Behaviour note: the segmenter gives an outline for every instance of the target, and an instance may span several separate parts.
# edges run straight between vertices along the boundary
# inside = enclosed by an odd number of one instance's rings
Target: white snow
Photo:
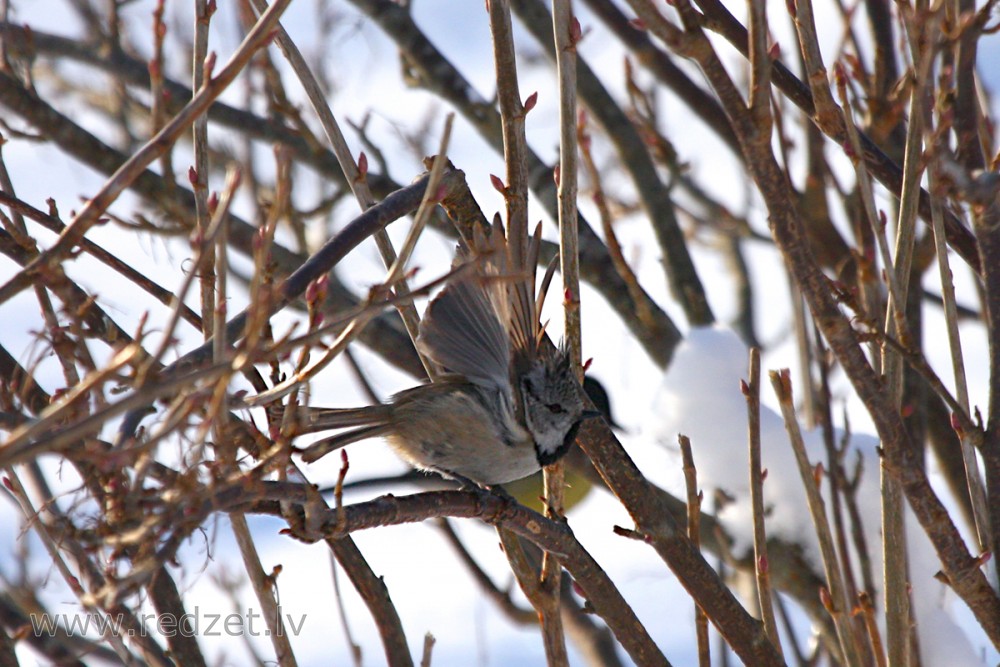
[[[735,541],[735,553],[752,549],[753,540],[749,488],[746,401],[740,390],[740,380],[748,377],[748,350],[735,333],[723,327],[692,329],[683,344],[679,347],[654,402],[655,438],[675,451],[678,433],[690,437],[700,486],[711,499],[710,490],[721,489],[735,499],[718,510],[717,516]],[[923,660],[926,665],[977,666],[985,664],[951,614],[955,597],[949,588],[932,577],[940,568],[934,549],[908,510],[908,546],[915,619],[918,626]],[[761,411],[761,445],[763,465],[767,472],[764,484],[765,507],[771,510],[765,521],[768,534],[801,545],[819,573],[824,570],[801,480],[780,413],[762,404]],[[875,436],[853,434],[847,462],[860,455],[864,468],[857,500],[864,522],[864,536],[875,563],[881,563],[879,471]],[[820,430],[802,432],[811,464],[827,460]],[[763,404],[773,397],[766,368],[762,363],[761,395]],[[884,594],[879,588],[875,597],[880,603]],[[880,584],[880,572],[874,572],[876,584]],[[836,436],[838,443],[843,434],[838,428]],[[827,499],[827,486],[824,479],[823,490]]]

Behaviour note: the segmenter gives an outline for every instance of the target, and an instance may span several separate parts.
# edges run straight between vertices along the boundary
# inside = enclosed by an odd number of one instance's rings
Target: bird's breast
[[[420,400],[399,405],[394,416],[394,431],[388,440],[400,456],[419,468],[459,474],[481,484],[498,484],[521,478],[536,472],[539,468],[533,440],[525,429],[516,422],[508,399],[500,392],[470,385]]]

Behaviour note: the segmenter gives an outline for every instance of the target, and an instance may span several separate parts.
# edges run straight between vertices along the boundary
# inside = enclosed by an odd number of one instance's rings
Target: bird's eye
[[[546,404],[546,408],[554,414],[560,414],[564,412],[563,406],[557,403],[551,404]]]

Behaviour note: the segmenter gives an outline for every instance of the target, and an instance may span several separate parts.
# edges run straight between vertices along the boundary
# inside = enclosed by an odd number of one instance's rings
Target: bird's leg
[[[468,478],[458,473],[443,469],[435,469],[443,477],[455,481],[460,485],[458,490],[465,491],[469,491],[480,492],[485,488]]]

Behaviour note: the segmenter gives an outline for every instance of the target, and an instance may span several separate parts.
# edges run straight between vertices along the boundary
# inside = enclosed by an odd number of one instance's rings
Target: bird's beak
[[[585,410],[582,414],[582,418],[583,420],[596,418],[604,416],[600,411],[596,410]]]

